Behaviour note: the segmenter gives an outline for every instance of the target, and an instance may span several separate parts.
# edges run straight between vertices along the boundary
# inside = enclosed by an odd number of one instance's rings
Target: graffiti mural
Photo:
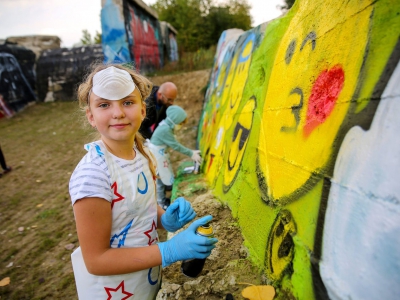
[[[400,280],[400,241],[396,233],[400,228],[400,198],[398,169],[400,165],[397,133],[399,128],[398,105],[400,94],[397,86],[400,79],[396,69],[400,56],[400,3],[394,0],[362,1],[318,1],[299,0],[285,16],[243,33],[225,31],[220,38],[200,126],[198,140],[204,159],[202,168],[215,194],[231,207],[233,215],[237,218],[252,259],[279,291],[278,298],[313,299],[392,299],[400,297],[400,289],[396,283]]]
[[[123,63],[131,61],[131,57],[127,38],[125,28],[125,24],[121,5],[117,5],[113,0],[106,0],[106,2],[102,8],[101,13],[102,35],[102,44],[104,55],[104,63]]]
[[[171,62],[178,61],[178,49],[176,37],[173,33],[169,33],[168,37],[169,41],[169,48],[168,46],[169,52],[169,59]]]
[[[0,52],[0,99],[1,97],[0,107],[3,112],[1,115],[10,116],[14,113],[22,109],[30,102],[36,101],[36,97],[28,81],[23,73],[17,60],[12,54]]]
[[[21,70],[28,82],[33,91],[35,89],[36,79],[36,75],[35,68],[36,58],[35,54],[32,50],[28,49],[23,46],[11,44],[4,44],[0,46],[0,52],[6,53],[10,54],[14,56],[18,62]]]
[[[142,9],[127,2],[126,3],[126,15],[125,19],[127,24],[127,28],[129,45],[136,68],[142,70],[149,71],[160,68],[163,64],[163,55],[162,41],[159,21],[157,20]]]
[[[167,23],[159,21],[157,13],[140,0],[104,0],[101,13],[102,33],[102,43],[105,60],[105,63],[127,63],[131,64],[142,73],[147,73],[160,68],[164,65],[164,58],[168,53],[172,55],[171,60],[177,60],[177,45],[174,41],[176,32],[170,37],[168,27],[173,27]],[[161,23],[165,23],[165,32],[163,33],[161,29]]]

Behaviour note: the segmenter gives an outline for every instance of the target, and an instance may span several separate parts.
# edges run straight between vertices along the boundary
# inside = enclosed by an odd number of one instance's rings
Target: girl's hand
[[[215,243],[219,241],[215,238],[211,238],[202,236],[196,234],[196,229],[200,226],[206,224],[212,220],[212,216],[209,215],[195,221],[185,230],[179,233],[166,242],[162,242],[157,244],[160,250],[162,261],[162,266],[165,267],[177,261],[197,258],[199,259],[203,259],[209,256],[215,247]]]
[[[182,197],[177,198],[167,209],[165,213],[161,217],[161,224],[166,230],[170,232],[174,232],[179,229],[192,220],[196,217],[196,214],[192,207],[190,203]]]

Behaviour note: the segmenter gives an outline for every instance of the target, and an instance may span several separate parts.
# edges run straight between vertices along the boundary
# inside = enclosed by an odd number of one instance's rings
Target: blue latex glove
[[[170,232],[174,232],[181,228],[186,224],[195,218],[196,214],[192,207],[190,203],[182,197],[180,197],[173,202],[167,209],[165,213],[161,217],[161,223],[164,228],[165,229]]]
[[[181,232],[166,242],[161,242],[157,244],[160,250],[162,258],[162,266],[165,267],[177,261],[197,258],[199,259],[203,259],[207,257],[211,254],[211,250],[215,248],[215,244],[218,240],[215,238],[210,238],[198,235],[195,232],[198,227],[207,223],[212,220],[212,216],[209,215],[195,221],[185,230]]]

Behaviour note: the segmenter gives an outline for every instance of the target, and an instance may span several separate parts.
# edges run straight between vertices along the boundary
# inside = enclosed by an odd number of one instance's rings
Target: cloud
[[[97,0],[84,0],[86,1],[74,0],[65,1],[57,0],[37,0],[33,1],[23,0],[0,0],[0,18],[1,22],[0,31],[0,38],[5,38],[11,36],[16,36],[42,34],[58,35],[62,40],[64,46],[70,47],[75,43],[79,41],[82,35],[82,30],[87,29],[93,36],[97,30],[101,32],[100,12],[101,10],[101,1]]]

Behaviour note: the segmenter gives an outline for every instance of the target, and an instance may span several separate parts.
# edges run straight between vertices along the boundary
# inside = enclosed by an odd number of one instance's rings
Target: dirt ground
[[[27,108],[11,119],[0,119],[0,144],[8,164],[13,167],[13,171],[0,179],[0,280],[10,277],[10,284],[0,287],[0,299],[77,299],[70,257],[73,250],[79,246],[68,191],[68,183],[71,173],[80,159],[84,155],[83,144],[91,140],[88,136],[90,130],[81,126],[81,115],[75,102],[38,103]],[[243,240],[228,207],[213,197],[202,174],[184,174],[183,168],[192,164],[190,158],[171,151],[171,160],[178,176],[173,192],[174,197],[183,196],[191,202],[199,218],[210,213],[214,218],[212,223],[218,243],[212,254],[207,260],[202,274],[196,280],[186,277],[180,273],[180,262],[163,269],[163,284],[157,299],[244,299],[239,293],[249,284],[260,284],[262,277],[247,259],[247,251],[243,245]],[[197,128],[203,105],[203,93],[209,77],[209,70],[150,78],[156,85],[169,80],[177,84],[179,92],[176,104],[182,106],[188,114],[188,123],[176,136],[183,144],[190,148],[196,148]],[[166,233],[160,231],[160,239],[166,239]]]

